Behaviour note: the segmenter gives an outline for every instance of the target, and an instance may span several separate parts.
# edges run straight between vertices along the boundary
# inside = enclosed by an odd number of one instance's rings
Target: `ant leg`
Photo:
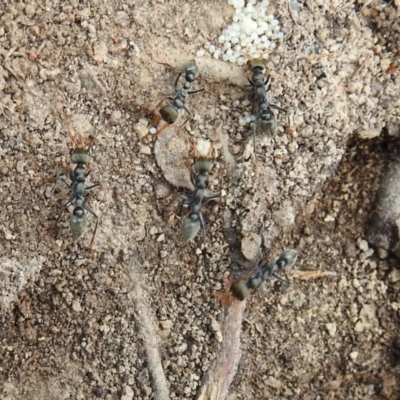
[[[220,297],[220,301],[221,305],[226,306],[228,306],[232,304],[235,300],[231,293],[230,288],[224,292]]]
[[[157,125],[159,121],[160,121],[161,117],[157,111],[157,109],[161,107],[164,102],[167,98],[165,97],[155,106],[154,110],[149,113],[150,114],[156,114],[156,118],[160,118],[157,121]],[[149,125],[156,126],[153,122]]]
[[[203,241],[206,235],[206,232],[205,225],[202,213],[201,211],[198,211],[197,214],[199,218],[201,229],[202,227],[203,233]]]
[[[211,145],[208,153],[207,154],[207,158],[212,158],[212,153],[214,149],[215,142],[213,141],[211,141]]]
[[[61,217],[66,209],[72,204],[72,201],[74,197],[74,195],[72,195],[70,199],[70,200],[67,201],[61,211],[55,223],[54,224],[53,228],[50,230],[53,230],[54,231],[58,224],[61,218]]]
[[[158,126],[159,123],[162,117],[160,113],[158,111],[154,113],[156,114],[155,116],[151,122],[150,121],[150,126],[154,127]]]
[[[268,92],[270,88],[271,82],[271,78],[269,75],[265,84],[265,88],[266,92]]]
[[[75,137],[77,136],[79,141],[80,141],[82,148],[86,148],[86,145],[83,137],[80,133],[76,133]]]
[[[68,183],[63,179],[60,179],[65,185],[68,189],[72,189],[73,185]]]
[[[213,195],[206,197],[204,197],[204,202],[206,202],[206,203],[210,201],[216,200],[220,198],[220,195],[219,195],[215,194],[217,195]]]
[[[91,136],[91,139],[87,142],[86,143],[86,148],[90,149],[90,148],[95,141],[98,135],[103,132],[106,127],[110,124],[110,120],[108,120],[100,130],[93,136]]]
[[[275,272],[276,273],[272,273],[272,277],[273,276],[279,280],[289,285],[290,285],[290,282],[287,280],[283,278],[277,273]]]
[[[255,86],[251,79],[248,77],[247,78],[251,86],[254,87]]]
[[[181,78],[182,73],[179,73],[179,74],[176,79],[174,85],[175,88],[177,88],[177,86],[180,76]]]
[[[101,185],[99,184],[101,183],[98,183],[94,184],[90,186],[85,188],[85,190],[86,192],[91,190]]]
[[[166,123],[159,129],[158,129],[156,133],[156,137],[158,137],[161,133],[164,130],[169,126],[172,124]]]
[[[190,117],[185,120],[182,125],[178,128],[177,133],[178,135],[180,132],[180,131],[185,124],[191,119],[191,114],[189,111]],[[188,111],[186,108],[186,107],[183,108],[187,111]]]
[[[189,95],[204,91],[206,89],[203,88],[198,90],[193,91],[189,91],[188,94]]]
[[[191,141],[190,143],[190,147],[193,152],[193,155],[195,159],[197,159],[199,155],[199,153],[196,145],[196,141]]]
[[[269,103],[269,107],[280,111],[286,113],[287,113],[287,111],[276,105],[270,104]]]
[[[194,187],[196,186],[195,181],[196,174],[192,171],[191,170],[190,178],[191,182]]]
[[[190,117],[191,119],[193,116],[191,112],[190,112],[188,108],[184,105],[183,104],[182,109],[184,109]]]
[[[96,223],[93,235],[90,243],[89,248],[91,248],[94,240],[95,235],[97,231],[99,221],[98,217],[90,207],[85,203],[83,203],[82,207],[87,211],[91,213],[96,219]]]

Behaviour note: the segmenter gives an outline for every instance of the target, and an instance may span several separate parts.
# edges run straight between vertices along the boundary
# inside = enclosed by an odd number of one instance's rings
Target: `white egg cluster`
[[[235,62],[241,65],[245,64],[247,60],[246,55],[255,58],[262,56],[266,56],[266,53],[276,47],[276,41],[283,39],[283,32],[280,31],[279,21],[271,14],[266,12],[269,5],[269,0],[264,0],[257,2],[257,0],[248,0],[247,5],[244,0],[228,0],[228,4],[233,5],[236,10],[235,14],[233,18],[233,23],[224,30],[218,40],[221,47],[212,44],[208,46],[208,50],[217,59],[221,57],[224,61]]]

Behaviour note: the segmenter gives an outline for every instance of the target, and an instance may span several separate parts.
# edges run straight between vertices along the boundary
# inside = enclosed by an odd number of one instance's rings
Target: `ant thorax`
[[[261,58],[254,58],[247,61],[247,67],[248,67],[250,71],[254,73],[257,70],[262,71],[260,72],[264,73],[266,69],[266,60],[265,60]]]
[[[192,60],[188,62],[185,67],[185,78],[187,82],[191,83],[197,78],[199,74],[199,70],[195,61],[196,60]]]
[[[262,70],[257,69],[252,71],[253,72],[252,77],[252,83],[256,86],[263,86],[265,85],[267,81],[267,77],[264,75],[264,71]]]

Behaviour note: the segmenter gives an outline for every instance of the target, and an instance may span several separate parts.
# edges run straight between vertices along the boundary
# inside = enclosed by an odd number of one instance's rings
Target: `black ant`
[[[196,60],[190,60],[185,66],[184,72],[185,74],[185,81],[182,88],[177,87],[178,81],[182,74],[180,73],[175,81],[174,86],[175,90],[174,95],[160,101],[157,105],[155,109],[156,110],[161,106],[166,99],[170,100],[169,104],[162,107],[159,111],[155,111],[156,116],[151,123],[151,127],[157,127],[161,119],[165,121],[165,124],[160,127],[156,132],[157,136],[170,125],[176,122],[178,118],[180,109],[183,109],[189,116],[178,129],[178,133],[184,125],[192,118],[192,114],[185,105],[185,102],[188,95],[194,94],[202,91],[205,89],[201,89],[193,91],[189,91],[192,83],[199,76],[199,70],[195,61]]]
[[[90,247],[92,246],[98,226],[98,217],[92,209],[84,202],[84,193],[100,186],[99,182],[88,187],[85,187],[85,182],[91,171],[89,166],[90,158],[90,148],[95,140],[94,136],[89,142],[85,143],[83,136],[77,132],[74,136],[69,131],[68,134],[72,142],[72,148],[70,151],[70,162],[77,165],[73,171],[70,171],[69,175],[72,183],[68,183],[64,180],[62,180],[67,187],[72,190],[69,200],[65,204],[56,221],[55,226],[57,226],[65,210],[75,201],[75,207],[70,219],[70,226],[71,232],[75,240],[79,239],[84,232],[87,226],[87,217],[85,214],[85,210],[93,215],[96,220],[96,223],[93,235],[90,243]],[[81,146],[77,146],[79,141]]]
[[[245,88],[252,91],[257,102],[258,107],[253,135],[253,141],[254,153],[255,151],[255,146],[257,125],[260,121],[260,132],[267,135],[270,137],[274,137],[277,129],[277,121],[275,116],[271,109],[275,109],[285,113],[286,111],[278,106],[270,103],[267,99],[267,93],[270,87],[271,82],[271,78],[265,76],[266,66],[266,61],[261,58],[247,60],[247,65],[252,75],[248,80],[252,88]]]
[[[229,290],[225,293],[223,295],[221,299],[222,303],[228,304],[235,299],[242,301],[248,297],[252,291],[254,291],[267,279],[272,276],[290,285],[290,282],[283,278],[278,273],[278,271],[284,268],[289,268],[293,266],[297,259],[297,251],[293,250],[287,250],[276,259],[270,263],[263,261],[260,264],[256,272],[248,277],[240,279],[231,285]]]
[[[191,181],[194,187],[193,193],[191,196],[181,195],[185,200],[182,204],[183,207],[191,208],[190,214],[184,219],[182,227],[182,234],[183,238],[186,242],[189,241],[195,237],[200,229],[202,228],[205,236],[205,226],[203,216],[201,210],[202,200],[207,202],[219,198],[219,195],[205,196],[205,192],[208,181],[208,176],[212,169],[213,165],[212,155],[213,149],[213,144],[209,140],[199,139],[194,147],[195,155],[195,160],[193,165],[195,173],[191,172]]]

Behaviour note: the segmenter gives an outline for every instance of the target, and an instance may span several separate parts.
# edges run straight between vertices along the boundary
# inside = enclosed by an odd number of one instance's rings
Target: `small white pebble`
[[[234,49],[236,52],[240,52],[242,48],[241,47],[240,45],[236,45],[234,48]]]
[[[251,120],[250,115],[248,115],[244,117],[245,123],[247,124],[251,122]]]
[[[232,42],[228,41],[226,43],[225,41],[223,48],[226,49],[231,48],[231,43]]]
[[[224,53],[222,57],[224,61],[228,61],[229,59],[229,55],[225,54]]]
[[[246,14],[251,14],[253,12],[254,8],[252,4],[250,3],[248,3],[245,9]]]
[[[244,119],[243,118],[239,118],[239,122],[238,120],[239,125],[243,126],[247,124],[246,123]]]
[[[241,104],[241,105],[245,107],[249,105],[250,103],[251,102],[247,99],[246,99],[242,101]]]
[[[239,42],[239,38],[237,37],[233,37],[231,41],[233,44],[237,44]]]
[[[149,131],[151,134],[155,134],[157,131],[158,130],[154,127],[151,127],[149,130]]]
[[[256,121],[256,115],[252,114],[250,114],[249,117],[250,117],[250,121],[252,122]]]
[[[235,100],[232,102],[232,106],[234,107],[238,107],[240,103],[240,101],[239,100]]]
[[[218,42],[222,44],[223,43],[227,40],[226,39],[224,35],[223,37],[222,35],[218,38]]]
[[[228,61],[232,63],[235,63],[237,59],[237,57],[233,54],[231,55],[229,55]]]
[[[201,50],[198,50],[196,54],[198,58],[199,57],[203,57],[205,53],[203,49],[199,49]]]
[[[240,57],[237,61],[238,64],[240,65],[244,65],[246,63],[246,59],[244,57]]]
[[[263,35],[263,34],[265,31],[265,29],[261,26],[260,25],[257,29],[257,35]]]
[[[231,29],[236,32],[240,32],[240,25],[237,23],[235,23],[231,25]]]
[[[209,48],[209,52],[213,54],[215,52],[216,48],[214,45],[210,45]]]

